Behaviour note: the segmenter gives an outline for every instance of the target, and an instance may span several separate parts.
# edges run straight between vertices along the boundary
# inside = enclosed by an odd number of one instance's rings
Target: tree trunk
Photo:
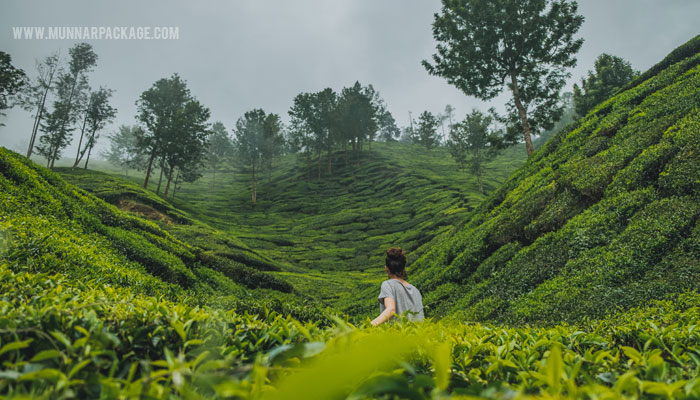
[[[78,148],[75,161],[73,167],[74,168],[76,168],[80,162],[81,158],[81,154],[82,144],[84,136],[87,120],[87,112],[86,110],[81,130],[81,135],[79,141]],[[85,153],[83,150],[83,154]]]
[[[257,198],[256,193],[256,177],[255,168],[253,168],[252,173],[252,180],[251,184],[252,194],[252,204],[255,205],[256,203]]]
[[[165,186],[165,191],[163,197],[164,200],[167,200],[167,198],[171,181],[172,181],[172,176],[174,171],[174,167],[170,167],[168,174],[166,188]]]
[[[317,152],[317,156],[318,162],[317,161],[318,167],[318,178],[320,181],[321,177],[321,163],[322,165],[321,156],[321,151],[320,146]]]
[[[526,111],[520,99],[520,94],[516,76],[515,73],[511,73],[511,87],[513,94],[514,102],[519,114],[523,128],[523,133],[525,141],[528,157],[533,153],[534,149],[531,141],[530,128],[528,120]]]
[[[88,154],[88,159],[86,159],[85,165],[85,169],[87,169],[87,165],[89,157],[91,153],[91,151],[94,146],[94,142],[95,132],[91,132],[90,137],[89,137],[85,147],[82,152],[79,152],[79,156],[75,163],[74,164],[73,168],[76,168],[82,159],[85,156],[86,150]]]
[[[156,194],[158,195],[160,194],[160,190],[163,176],[164,168],[162,165],[160,169],[159,181],[158,181]]]
[[[332,150],[330,146],[328,148],[328,174],[331,175],[332,175]]]
[[[38,131],[43,114],[44,109],[45,105],[45,101],[47,96],[48,88],[44,93],[42,97],[41,103],[38,110],[36,115],[31,137],[27,153],[27,158],[30,158],[32,153]]]
[[[179,177],[180,173],[180,169],[178,169],[175,180],[172,196],[173,201],[174,200],[178,187]]]
[[[94,139],[93,140],[94,135],[94,131],[93,134],[89,142],[87,143],[89,144],[87,157],[85,161],[84,168],[85,169],[87,169],[88,164],[91,153],[91,151],[94,146],[94,144],[92,145],[90,145]]]
[[[153,162],[155,157],[155,149],[154,149],[151,154],[148,164],[147,168],[146,175],[143,186],[144,189],[146,189],[149,181]]]
[[[212,182],[212,189],[216,188],[215,187],[215,183],[216,169],[213,169]]]
[[[69,118],[70,120],[70,114],[72,110],[72,100],[74,95],[74,91],[77,84],[78,74],[74,74],[74,80],[72,85],[70,94],[68,100],[68,108],[66,112],[66,118],[62,121],[60,130],[58,132],[61,136],[65,131],[65,126]],[[58,155],[58,145],[56,147],[51,158],[50,168],[53,170],[54,162]]]

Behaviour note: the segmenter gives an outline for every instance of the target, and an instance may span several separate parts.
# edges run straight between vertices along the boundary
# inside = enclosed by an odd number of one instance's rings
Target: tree
[[[70,57],[69,71],[59,75],[57,86],[57,99],[54,103],[54,109],[47,117],[46,123],[42,125],[42,131],[46,134],[40,138],[40,147],[37,151],[47,158],[47,166],[52,168],[56,159],[60,157],[62,150],[72,141],[71,132],[75,129],[74,125],[87,97],[86,93],[89,89],[86,75],[96,64],[98,56],[94,52],[91,45],[84,43],[78,43],[69,50]]]
[[[95,145],[96,141],[99,136],[98,132],[101,130],[114,119],[117,110],[109,104],[109,98],[112,96],[113,90],[102,87],[99,90],[91,92],[90,95],[87,108],[85,110],[84,121],[78,146],[78,150],[73,168],[76,168],[87,152],[84,167],[86,170],[91,152]],[[83,138],[87,132],[87,140],[85,146],[82,147]]]
[[[237,160],[240,164],[244,172],[250,174],[251,184],[251,194],[252,204],[255,205],[257,201],[257,173],[259,173],[263,158],[264,134],[265,112],[261,109],[255,109],[245,113],[243,117],[239,118],[236,124],[234,144],[237,154]]]
[[[125,173],[128,177],[128,170],[131,168],[139,169],[144,163],[144,155],[139,146],[139,138],[142,134],[142,128],[136,125],[134,126],[121,125],[116,132],[107,136],[110,142],[109,149],[102,154],[111,164],[124,168]]]
[[[313,110],[312,123],[316,137],[316,146],[318,150],[318,174],[319,180],[321,175],[321,149],[324,148],[327,152],[327,171],[330,176],[332,173],[332,150],[337,138],[334,130],[335,114],[334,114],[337,104],[337,95],[331,88],[327,88],[313,95],[312,110]]]
[[[192,182],[200,177],[208,142],[208,137],[211,133],[208,121],[211,112],[197,100],[190,97],[180,108],[176,109],[171,119],[171,124],[166,131],[166,136],[163,142],[163,166],[167,168],[167,182],[163,197],[166,200],[175,171],[184,171],[188,181]]]
[[[56,74],[61,72],[58,53],[54,53],[44,58],[41,62],[37,61],[36,64],[37,75],[33,84],[29,84],[28,90],[19,99],[20,104],[25,111],[34,112],[34,121],[30,137],[28,149],[26,155],[27,158],[31,157],[41,123],[42,119],[46,113],[46,103],[49,95],[55,88],[55,78]]]
[[[417,130],[414,137],[414,142],[426,147],[429,150],[439,143],[439,139],[437,135],[437,128],[440,123],[438,119],[433,114],[428,111],[424,111],[419,117]]]
[[[12,105],[10,99],[20,93],[27,85],[27,80],[25,72],[21,69],[14,67],[12,64],[11,56],[4,52],[0,51],[0,116],[5,116],[3,111],[10,108]],[[0,126],[5,126],[1,122]]]
[[[531,135],[548,128],[561,112],[557,96],[570,74],[565,70],[576,65],[576,55],[584,40],[573,38],[585,19],[577,13],[577,3],[569,0],[443,0],[441,14],[434,14],[433,35],[437,42],[437,53],[432,56],[432,63],[424,60],[423,65],[431,75],[440,76],[467,94],[485,100],[491,99],[501,93],[504,87],[508,87],[512,93],[512,98],[508,104],[508,112],[515,117],[509,119],[510,127],[522,131],[528,155],[533,153]]]
[[[442,133],[441,142],[445,143],[448,139],[448,135],[451,128],[453,122],[454,112],[455,111],[454,107],[449,104],[445,106],[444,112],[438,116],[441,126]],[[447,122],[447,131],[445,131],[445,122]]]
[[[283,126],[280,115],[271,113],[267,114],[263,122],[263,145],[261,153],[262,159],[262,167],[268,171],[268,177],[271,177],[273,159],[282,154],[285,145],[283,131]]]
[[[612,96],[615,91],[626,84],[637,76],[638,72],[631,67],[630,63],[619,57],[603,53],[595,60],[594,67],[594,71],[588,71],[587,77],[581,79],[581,86],[574,85],[573,99],[576,112],[580,117],[584,116],[596,105]]]
[[[154,162],[157,157],[163,157],[168,141],[172,136],[175,127],[173,121],[175,114],[192,98],[185,82],[176,73],[169,78],[163,78],[155,82],[152,87],[143,92],[137,102],[137,118],[145,127],[139,138],[139,146],[143,148],[148,155],[145,167],[146,171],[143,187],[147,188]]]
[[[450,153],[458,164],[460,169],[468,170],[477,176],[480,192],[484,194],[483,181],[484,164],[497,156],[502,149],[516,142],[516,136],[499,130],[491,130],[493,118],[477,110],[473,110],[464,120],[453,125],[447,143]]]
[[[222,122],[218,121],[212,125],[205,162],[208,169],[212,171],[212,187],[215,186],[216,171],[224,165],[229,163],[232,160],[234,152],[233,143],[225,127]]]
[[[398,140],[401,134],[401,130],[399,129],[393,116],[386,108],[385,108],[378,110],[377,121],[379,135],[379,139],[385,142],[393,142]]]
[[[362,145],[365,140],[371,141],[376,134],[377,130],[377,112],[375,92],[371,86],[364,89],[358,81],[353,86],[343,89],[338,104],[336,121],[338,128],[341,132],[340,137],[342,138],[344,145],[346,166],[348,163],[347,144],[352,142],[352,148],[356,155],[356,164],[359,164],[360,156],[362,149]]]
[[[312,107],[312,98],[310,93],[302,93],[294,97],[293,104],[288,113],[291,119],[291,123],[288,143],[292,151],[302,153],[306,161],[307,171],[307,179],[310,179],[310,173],[311,155],[313,150],[314,140],[313,128],[311,123]]]

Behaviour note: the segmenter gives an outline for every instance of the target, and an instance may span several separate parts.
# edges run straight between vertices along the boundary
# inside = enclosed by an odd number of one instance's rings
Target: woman
[[[416,321],[423,321],[424,315],[422,301],[422,295],[418,289],[406,281],[407,277],[405,268],[406,264],[406,258],[404,250],[400,248],[391,248],[386,251],[385,268],[388,278],[381,285],[380,293],[378,297],[380,305],[380,315],[370,323],[374,326],[379,325],[387,321],[397,314],[407,313],[409,320]]]

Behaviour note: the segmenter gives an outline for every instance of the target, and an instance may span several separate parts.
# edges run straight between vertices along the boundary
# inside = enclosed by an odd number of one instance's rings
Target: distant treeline
[[[196,181],[206,171],[211,171],[214,186],[216,171],[234,168],[250,177],[252,203],[256,202],[259,177],[272,171],[274,159],[280,155],[297,153],[305,167],[306,179],[333,176],[333,155],[339,153],[346,168],[360,165],[363,149],[371,150],[371,142],[400,140],[420,144],[428,150],[436,146],[448,146],[459,168],[475,175],[480,184],[485,163],[507,146],[524,142],[528,155],[534,151],[531,135],[546,135],[563,122],[582,116],[637,75],[627,61],[605,53],[595,61],[595,68],[574,87],[573,93],[561,93],[583,39],[573,38],[583,21],[575,2],[561,1],[523,8],[520,13],[508,13],[509,7],[521,7],[516,0],[508,0],[503,8],[493,8],[486,2],[444,2],[442,12],[434,16],[433,33],[438,45],[431,61],[422,61],[429,74],[442,77],[465,93],[483,100],[490,100],[507,88],[513,93],[502,116],[492,108],[487,113],[474,109],[461,120],[454,120],[454,108],[448,104],[439,115],[424,110],[415,121],[410,114],[408,127],[399,128],[386,103],[372,85],[364,86],[358,82],[337,92],[332,87],[313,93],[301,93],[294,97],[289,111],[290,123],[285,125],[280,116],[260,109],[250,110],[238,119],[231,135],[221,122],[210,123],[210,111],[191,94],[185,81],[177,74],[158,80],[138,98],[137,124],[121,126],[109,135],[110,145],[104,155],[110,162],[123,168],[145,171],[144,188],[148,185],[154,170],[159,170],[157,194],[165,181],[163,197],[174,196],[179,183]],[[99,58],[88,43],[78,43],[69,50],[68,60],[63,60],[55,53],[37,62],[37,72],[33,80],[12,65],[9,54],[0,51],[0,112],[17,104],[34,114],[26,156],[39,153],[51,168],[80,131],[73,167],[84,161],[85,169],[101,132],[116,117],[116,110],[109,103],[113,90],[103,87],[93,90],[89,84],[89,75]],[[535,23],[523,25],[516,23],[524,19]]]

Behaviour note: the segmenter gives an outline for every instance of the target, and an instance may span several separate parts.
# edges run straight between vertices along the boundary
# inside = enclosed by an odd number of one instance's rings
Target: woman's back
[[[399,279],[389,279],[382,282],[378,298],[380,305],[380,313],[385,310],[384,298],[390,297],[394,299],[396,308],[395,312],[400,315],[407,311],[409,320],[418,321],[422,321],[424,316],[421,292],[414,286],[406,282],[405,285]]]

